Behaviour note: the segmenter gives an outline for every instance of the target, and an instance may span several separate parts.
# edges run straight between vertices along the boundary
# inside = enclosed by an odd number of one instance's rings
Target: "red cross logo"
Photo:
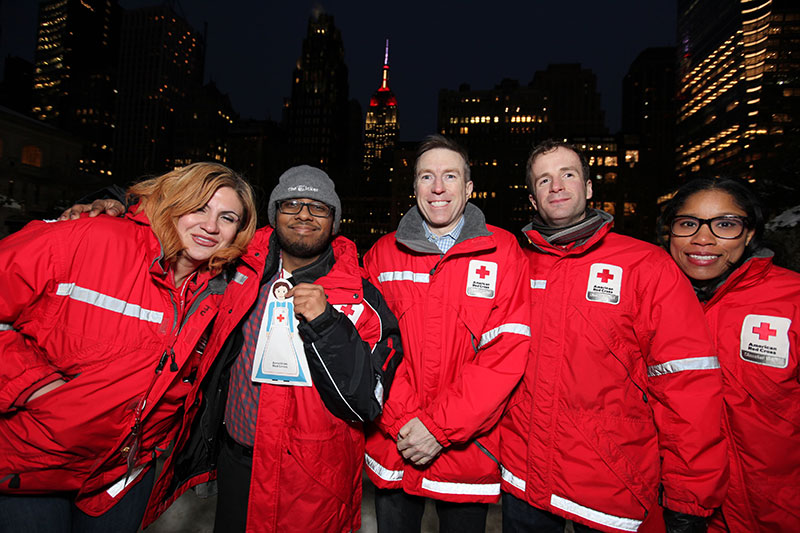
[[[753,327],[753,333],[758,335],[760,341],[769,340],[770,337],[777,335],[777,330],[770,329],[770,325],[766,322],[762,322],[759,327]]]
[[[482,265],[479,269],[474,272],[479,275],[481,279],[483,279],[491,273],[490,271],[485,268],[486,267]]]
[[[283,314],[279,314],[276,318],[281,324],[286,317]]]
[[[348,304],[341,308],[341,312],[348,316],[352,316],[355,312],[353,309],[352,305]]]
[[[610,273],[609,269],[604,269],[604,270],[598,273],[596,277],[600,278],[603,283],[608,283],[608,281],[614,279],[614,275]]]

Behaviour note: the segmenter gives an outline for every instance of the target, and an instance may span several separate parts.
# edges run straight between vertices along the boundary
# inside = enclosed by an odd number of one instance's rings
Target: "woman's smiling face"
[[[670,236],[670,253],[680,268],[689,278],[700,281],[713,279],[722,275],[741,258],[747,245],[753,237],[754,230],[746,228],[738,238],[730,239],[722,239],[712,233],[708,224],[702,224],[694,235],[687,237]],[[686,202],[677,211],[675,218],[688,216],[700,219],[709,219],[725,216],[732,216],[746,217],[746,213],[736,202],[733,196],[722,190],[710,189],[696,192],[687,198]]]

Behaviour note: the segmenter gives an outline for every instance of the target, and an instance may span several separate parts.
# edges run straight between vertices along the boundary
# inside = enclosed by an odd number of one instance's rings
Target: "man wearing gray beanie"
[[[218,313],[207,343],[196,349],[205,364],[213,364],[191,409],[197,410],[191,430],[182,430],[152,492],[145,522],[146,526],[186,489],[215,479],[203,492],[218,490],[215,532],[272,531],[354,531],[360,528],[361,490],[365,440],[363,424],[379,416],[403,353],[397,320],[374,285],[362,278],[355,243],[338,234],[341,217],[341,203],[332,180],[319,168],[303,165],[287,169],[270,195],[267,226],[259,229],[235,268],[223,273],[228,282],[219,309],[231,308],[228,313]],[[105,210],[123,213],[121,203],[104,200],[94,204],[92,217]],[[231,331],[226,340],[215,337],[214,331]],[[88,211],[91,206],[74,206],[69,213]],[[198,312],[205,313],[212,308],[204,305]]]
[[[341,217],[341,203],[332,180],[320,169],[303,165],[287,169],[270,195],[267,227],[260,228],[232,272],[220,308],[231,307],[231,312],[216,315],[214,330],[232,331],[221,347],[194,406],[200,405],[191,431],[183,430],[153,490],[145,520],[148,524],[190,486],[210,483],[202,492],[218,491],[215,532],[276,531],[354,531],[360,528],[361,490],[365,440],[363,424],[378,417],[403,354],[397,321],[377,289],[361,275],[355,244],[338,234]],[[122,205],[103,202],[92,211],[123,210]],[[212,330],[207,347],[220,346]],[[87,211],[90,206],[74,206],[71,211]],[[203,357],[213,359],[216,354],[201,351]]]
[[[341,204],[333,182],[323,170],[303,164],[286,170],[271,193],[268,208],[269,227],[259,229],[241,262],[252,267],[238,272],[247,276],[240,291],[226,291],[225,298],[239,298],[242,315],[216,319],[241,323],[221,351],[216,364],[231,364],[228,372],[223,371],[219,383],[208,383],[208,391],[228,389],[226,406],[210,405],[207,412],[221,414],[192,437],[222,434],[218,461],[208,456],[209,466],[216,464],[219,495],[215,531],[338,531],[359,529],[364,436],[362,423],[374,419],[380,412],[402,354],[397,321],[374,286],[361,277],[355,243],[338,234],[341,217]],[[294,306],[294,329],[264,326],[276,321],[275,305]],[[263,345],[274,344],[281,334],[299,336],[299,344],[284,344],[273,360]],[[184,451],[197,450],[190,441]],[[285,369],[297,366],[294,375]],[[306,368],[310,376],[300,379]]]

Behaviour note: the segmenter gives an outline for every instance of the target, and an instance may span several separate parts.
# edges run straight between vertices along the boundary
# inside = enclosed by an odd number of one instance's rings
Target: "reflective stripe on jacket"
[[[178,289],[160,263],[161,249],[144,215],[129,215],[124,219],[106,217],[54,223],[34,222],[0,242],[0,322],[10,326],[0,331],[0,353],[4,354],[0,372],[0,410],[5,414],[0,422],[0,491],[11,494],[36,494],[74,490],[77,507],[93,516],[107,511],[140,479],[141,471],[136,469],[126,484],[128,454],[136,453],[135,465],[148,465],[154,456],[166,450],[183,422],[184,405],[193,402],[194,376],[201,376],[211,362],[193,350],[216,313],[226,282],[223,276],[190,278]],[[27,403],[26,398],[43,383],[59,377],[66,379],[67,383]],[[131,435],[138,408],[142,408],[138,449]]]
[[[317,262],[293,272],[294,283],[307,282],[323,285],[331,306],[341,306],[342,312],[329,310],[310,324],[302,321],[299,327],[314,386],[302,387],[261,384],[246,529],[252,532],[354,531],[360,528],[361,490],[365,438],[363,422],[378,416],[403,353],[397,323],[376,289],[362,278],[354,243],[338,235]],[[175,453],[165,463],[163,476],[156,484],[143,524],[150,524],[187,488],[213,479],[226,399],[228,378],[224,368],[216,368],[203,388],[205,397],[190,435],[188,430],[179,438]],[[240,354],[242,319],[250,312],[258,295],[260,284],[271,278],[278,265],[279,248],[271,227],[258,229],[239,268],[242,285],[232,285],[226,294],[207,349],[219,353],[217,365],[228,366]]]
[[[686,278],[663,249],[610,232],[610,215],[607,222],[586,242],[567,249],[548,244],[537,231],[527,232],[531,245],[525,250],[529,263],[534,333],[528,370],[500,426],[500,457],[503,468],[503,489],[534,506],[603,531],[636,531],[658,498],[659,485],[663,485],[663,505],[678,512],[707,516],[721,502],[727,478],[724,441],[718,428],[721,413],[720,372],[699,305]]]
[[[400,323],[405,355],[383,413],[367,440],[367,473],[379,488],[401,488],[408,493],[454,502],[496,502],[500,492],[500,477],[497,462],[485,449],[492,437],[491,433],[523,371],[529,347],[530,331],[528,292],[520,289],[527,279],[524,257],[514,237],[504,230],[486,225],[482,213],[471,204],[467,204],[464,227],[456,244],[444,255],[425,238],[421,217],[415,207],[406,214],[395,233],[383,237],[365,256],[364,264],[370,278],[380,289]],[[397,432],[413,417],[418,417],[444,448],[439,456],[423,468],[405,462],[396,447]]]
[[[800,531],[800,394],[800,361],[800,274],[772,265],[771,257],[753,257],[731,274],[705,306],[706,318],[715,340],[723,375],[724,427],[728,438],[731,476],[727,495],[722,506],[725,522],[732,533]],[[721,532],[719,517],[715,515],[709,530]]]

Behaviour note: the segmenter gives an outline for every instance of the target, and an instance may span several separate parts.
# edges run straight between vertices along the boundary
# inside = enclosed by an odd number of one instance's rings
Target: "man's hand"
[[[308,283],[300,283],[291,289],[286,295],[287,298],[293,297],[295,315],[303,318],[308,322],[312,321],[323,313],[327,305],[327,297],[322,286],[320,285]]]
[[[397,448],[404,458],[416,465],[421,466],[431,462],[439,453],[443,448],[422,422],[416,417],[407,422],[398,432]]]
[[[65,384],[67,382],[62,379],[58,379],[38,389],[34,392],[27,398],[26,403],[31,401]]]
[[[110,216],[121,216],[124,212],[124,208],[123,204],[116,200],[112,199],[97,199],[91,204],[76,204],[64,211],[59,218],[60,221],[78,219],[82,213],[87,212],[89,217],[95,217],[101,214],[106,214]]]

